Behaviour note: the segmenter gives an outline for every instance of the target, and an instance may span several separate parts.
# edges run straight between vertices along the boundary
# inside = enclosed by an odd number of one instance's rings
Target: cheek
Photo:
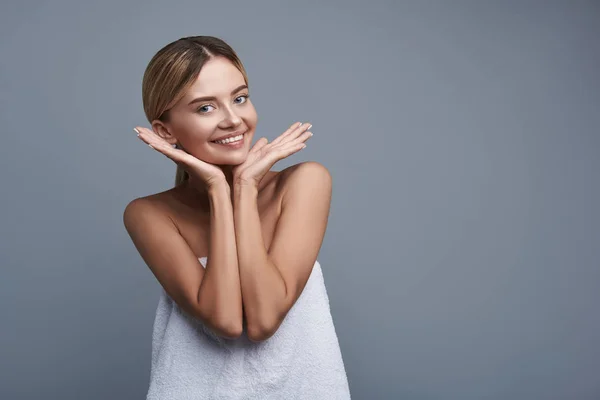
[[[206,121],[189,120],[182,126],[180,131],[182,139],[191,142],[200,142],[207,141],[210,137],[211,133],[214,129],[214,123]]]
[[[253,127],[255,126],[258,120],[258,116],[256,110],[252,104],[251,102],[248,106],[247,111],[245,117],[247,123]]]

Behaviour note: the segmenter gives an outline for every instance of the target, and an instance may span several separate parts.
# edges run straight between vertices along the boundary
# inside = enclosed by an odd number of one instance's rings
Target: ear
[[[173,145],[178,142],[177,138],[172,134],[169,126],[163,122],[155,118],[151,125],[153,130],[158,136],[162,138],[170,144]]]

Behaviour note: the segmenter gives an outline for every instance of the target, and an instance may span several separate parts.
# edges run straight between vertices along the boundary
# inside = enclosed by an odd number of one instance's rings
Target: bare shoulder
[[[139,197],[132,200],[127,204],[123,212],[123,222],[128,231],[132,231],[138,225],[151,223],[159,221],[173,223],[165,207],[164,201],[160,196],[154,195],[148,195],[150,196]]]
[[[125,208],[124,212],[124,216],[128,213],[143,213],[152,218],[166,218],[171,220],[176,225],[175,217],[177,214],[177,210],[181,207],[174,196],[175,188],[171,188],[171,189],[137,198],[130,201]]]
[[[131,217],[136,216],[140,214],[145,214],[149,216],[155,216],[158,212],[159,208],[154,196],[153,194],[149,196],[139,197],[132,200],[127,204],[124,210],[123,215],[124,221],[126,224],[131,221]]]
[[[154,250],[149,249],[155,246],[147,239],[151,237],[155,239],[160,236],[166,242],[182,240],[187,242],[185,235],[187,232],[183,230],[185,227],[181,226],[175,202],[170,190],[167,191],[148,195],[131,200],[126,206],[123,212],[122,219],[124,226],[136,245],[141,255],[145,258],[146,253]],[[199,251],[196,247],[192,251]],[[202,243],[200,239],[198,243]]]
[[[167,203],[173,189],[170,189],[165,191],[152,194],[136,198],[130,201],[124,210],[141,207],[152,208],[158,210],[168,205]]]
[[[279,172],[278,183],[284,195],[291,190],[308,190],[312,191],[317,190],[327,192],[331,192],[332,176],[328,169],[321,163],[314,161],[306,161],[290,166]]]
[[[147,196],[134,199],[126,206],[123,215],[123,222],[132,241],[143,260],[165,291],[180,307],[191,315],[207,323],[216,330],[220,329],[205,313],[198,301],[198,290],[204,275],[204,271],[194,251],[189,245],[168,213],[164,212],[164,204],[160,198],[157,202],[156,196]],[[219,331],[228,336],[227,332]]]

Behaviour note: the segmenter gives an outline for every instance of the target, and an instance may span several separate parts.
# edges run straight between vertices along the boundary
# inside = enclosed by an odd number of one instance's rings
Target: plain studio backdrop
[[[255,137],[275,138],[295,121],[310,121],[314,134],[306,149],[274,165],[276,170],[310,159],[326,165],[333,177],[333,197],[328,229],[319,255],[353,399],[600,399],[600,184],[600,3],[596,1],[304,1],[9,1],[0,6],[0,93],[1,159],[0,399],[142,399],[149,383],[152,326],[160,287],[132,244],[121,221],[124,208],[131,199],[171,188],[176,164],[139,141],[132,129],[136,125],[148,126],[141,107],[142,72],[153,54],[166,44],[183,36],[208,35],[223,38],[237,51],[249,73],[251,96],[260,117]]]

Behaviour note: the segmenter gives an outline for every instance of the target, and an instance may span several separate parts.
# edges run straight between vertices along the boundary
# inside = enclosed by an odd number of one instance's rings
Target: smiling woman
[[[294,123],[270,143],[263,136],[251,147],[258,120],[250,95],[246,73],[235,52],[222,40],[207,35],[180,39],[164,47],[151,60],[144,75],[142,89],[144,110],[152,128],[136,127],[138,138],[177,164],[176,183],[172,189],[135,199],[128,204],[123,215],[124,224],[137,250],[161,286],[152,337],[152,361],[147,399],[350,399],[349,387],[320,264],[317,260],[326,229],[331,199],[332,181],[328,169],[316,162],[303,162],[279,171],[270,170],[276,162],[301,150],[312,135],[310,123]]]
[[[156,134],[168,142],[198,158],[213,164],[230,165],[239,164],[248,150],[257,122],[257,114],[250,100],[247,75],[243,66],[233,49],[216,37],[203,37],[183,38],[161,49],[151,60],[144,75],[142,87],[142,94],[146,116]],[[243,145],[230,146],[226,148],[245,150],[226,154],[228,159],[224,161],[222,151],[217,154],[216,150],[224,150],[223,146],[213,146],[214,141],[244,133]],[[189,172],[178,164],[176,176],[176,186],[189,178]],[[225,171],[231,173],[231,167],[227,167]]]

